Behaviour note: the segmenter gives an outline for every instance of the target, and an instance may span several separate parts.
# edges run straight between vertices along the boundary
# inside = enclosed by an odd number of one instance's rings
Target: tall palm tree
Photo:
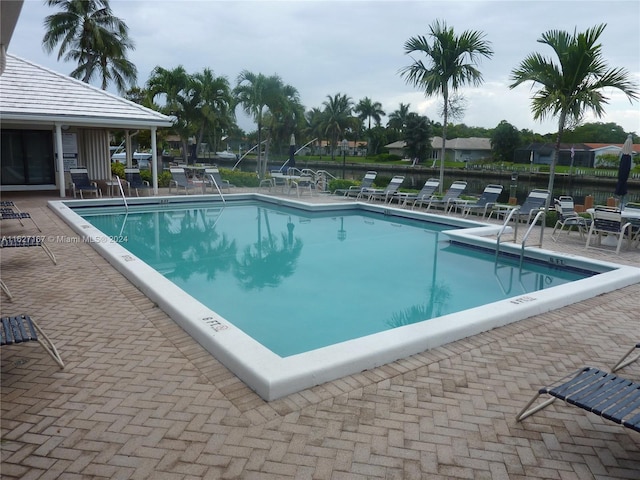
[[[551,164],[548,189],[553,192],[555,169],[559,153],[562,136],[568,120],[579,122],[585,110],[590,109],[599,119],[604,113],[604,107],[608,102],[608,97],[603,93],[606,88],[614,88],[622,91],[632,104],[638,97],[638,87],[630,78],[628,72],[622,68],[609,68],[602,57],[601,45],[597,41],[607,25],[602,24],[588,29],[583,33],[570,33],[558,30],[551,30],[543,34],[537,42],[550,46],[557,56],[557,63],[551,58],[546,58],[535,52],[526,57],[519,66],[512,71],[510,78],[513,82],[509,87],[512,89],[523,83],[530,81],[541,87],[532,97],[532,110],[535,120],[543,120],[548,116],[558,116],[558,130],[554,152]]]
[[[324,112],[317,107],[315,107],[305,113],[305,118],[306,122],[305,133],[311,138],[322,139],[323,136]]]
[[[213,132],[214,135],[213,142],[208,142],[216,146],[218,138],[215,133],[225,130],[229,130],[233,125],[235,116],[232,107],[233,100],[229,83],[225,76],[216,77],[211,69],[205,67],[202,72],[192,75],[192,85],[199,115],[198,122],[198,136],[195,143],[199,145],[203,140],[205,133]]]
[[[381,117],[385,115],[385,113],[382,109],[382,105],[378,102],[373,102],[369,97],[365,97],[359,101],[357,105],[353,109],[354,113],[358,114],[358,118],[359,118],[363,121],[368,119],[368,129],[371,130],[371,120],[373,119],[376,125],[380,125]]]
[[[378,102],[374,102],[369,97],[365,97],[360,100],[353,110],[358,116],[358,118],[362,121],[368,120],[368,125],[367,129],[368,133],[367,151],[370,153],[371,143],[371,120],[373,119],[376,125],[379,126],[381,121],[381,117],[385,115],[385,113],[382,109],[382,105]]]
[[[335,158],[334,154],[338,139],[338,135],[344,135],[346,131],[354,126],[354,118],[352,115],[353,103],[351,98],[345,95],[339,93],[333,96],[327,96],[327,100],[323,102],[324,109],[323,112],[323,135],[328,135],[331,142],[332,159]]]
[[[157,109],[168,115],[176,117],[172,129],[181,138],[183,153],[183,159],[187,162],[188,148],[188,139],[191,133],[190,122],[191,111],[190,104],[190,100],[192,80],[191,77],[181,65],[169,71],[161,66],[156,66],[150,75],[146,87],[150,101],[157,105]],[[165,101],[162,105],[157,104],[158,97]]]
[[[50,54],[59,43],[58,59],[71,60],[79,64],[70,74],[88,84],[97,72],[100,76],[102,89],[106,89],[109,82],[113,81],[120,92],[124,93],[129,85],[135,85],[137,78],[137,67],[126,58],[127,50],[134,50],[134,44],[129,38],[127,25],[120,19],[114,16],[109,4],[109,0],[46,0],[47,6],[60,8],[60,12],[47,16],[44,22],[46,32],[43,38],[43,48]]]
[[[262,179],[266,174],[266,169],[268,149],[268,141],[264,159],[261,153],[262,149],[262,131],[265,115],[269,110],[273,117],[286,109],[287,101],[297,101],[297,92],[293,87],[285,86],[279,76],[273,75],[268,77],[262,74],[257,74],[244,70],[239,74],[234,92],[237,102],[246,114],[252,116],[258,127],[258,167],[259,175]]]
[[[398,110],[396,110],[389,115],[389,120],[387,124],[387,127],[402,133],[406,126],[407,119],[409,112],[410,104],[400,103]]]
[[[426,56],[426,63],[421,60],[416,60],[410,65],[399,71],[409,84],[424,89],[426,96],[443,95],[443,139],[440,162],[440,193],[443,188],[446,132],[448,120],[451,95],[456,93],[459,87],[468,84],[479,86],[482,82],[482,74],[476,67],[478,60],[482,57],[490,58],[493,54],[490,43],[484,39],[485,35],[481,32],[468,30],[457,36],[452,28],[448,27],[446,23],[436,20],[429,28],[429,35],[412,37],[404,44],[405,54],[421,53]]]

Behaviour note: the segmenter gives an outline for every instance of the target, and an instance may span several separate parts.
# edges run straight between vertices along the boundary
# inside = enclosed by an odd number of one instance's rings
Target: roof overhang
[[[135,120],[124,118],[111,118],[105,117],[97,118],[93,118],[85,116],[72,116],[41,114],[36,114],[0,113],[0,122],[4,124],[29,125],[52,125],[61,124],[72,127],[93,128],[132,129],[146,129],[171,127],[173,122],[156,119],[147,121],[143,120]]]
[[[6,54],[23,4],[23,0],[2,0],[0,3],[0,75],[3,73],[6,65]]]

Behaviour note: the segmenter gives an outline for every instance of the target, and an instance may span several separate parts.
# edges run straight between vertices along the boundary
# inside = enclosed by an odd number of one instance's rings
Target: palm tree
[[[601,45],[597,41],[607,25],[603,24],[588,29],[583,33],[550,30],[542,35],[538,42],[550,46],[557,56],[558,63],[537,53],[529,54],[518,67],[511,72],[512,89],[523,83],[530,81],[541,87],[532,97],[532,110],[535,120],[543,120],[548,116],[558,116],[558,130],[554,152],[551,164],[548,189],[553,192],[555,170],[563,133],[569,119],[579,123],[585,110],[590,109],[599,119],[604,113],[604,107],[608,102],[608,97],[604,95],[604,89],[611,88],[621,90],[631,102],[638,99],[639,92],[636,84],[631,80],[627,71],[622,68],[609,69],[602,56]]]
[[[293,87],[285,86],[279,76],[273,75],[268,77],[262,74],[257,74],[244,70],[239,74],[234,92],[237,104],[241,105],[245,113],[253,117],[258,127],[258,145],[262,145],[262,131],[265,115],[269,110],[274,117],[288,108],[288,102],[299,102],[297,91]],[[265,178],[268,149],[268,142],[264,160],[261,153],[262,147],[258,146],[258,169],[260,178]]]
[[[378,102],[373,102],[370,98],[366,97],[359,101],[357,105],[354,107],[353,111],[358,114],[358,118],[359,118],[363,121],[368,119],[368,129],[371,130],[371,119],[373,118],[376,125],[380,125],[381,117],[385,115],[385,113],[382,109],[382,105]]]
[[[421,60],[416,60],[410,65],[400,70],[401,75],[406,79],[407,83],[424,89],[426,96],[443,95],[443,139],[440,162],[440,192],[442,192],[444,181],[444,170],[446,131],[449,113],[450,97],[456,93],[459,87],[468,84],[479,86],[482,82],[482,75],[476,66],[480,56],[490,58],[493,54],[490,43],[484,39],[485,35],[481,32],[468,30],[457,36],[452,28],[448,27],[445,22],[435,21],[430,27],[429,36],[423,36],[411,37],[404,45],[406,55],[417,52],[422,53],[426,56],[426,64]],[[430,45],[428,37],[434,42]]]
[[[198,135],[195,145],[199,145],[203,140],[205,133],[214,132],[214,142],[209,141],[210,144],[216,145],[218,138],[215,136],[215,132],[221,132],[224,130],[228,130],[234,125],[234,113],[232,107],[233,100],[229,83],[225,76],[216,77],[211,69],[205,67],[202,72],[192,75],[192,85],[199,112],[198,124],[199,122]]]
[[[402,133],[406,126],[407,119],[409,112],[410,104],[406,104],[400,103],[398,110],[396,110],[389,115],[389,120],[387,124],[387,127]]]
[[[164,97],[164,105],[156,107],[165,114],[175,117],[174,124],[172,128],[174,132],[180,136],[182,144],[183,158],[187,162],[188,148],[188,140],[192,129],[190,124],[192,119],[192,114],[190,92],[192,81],[191,77],[181,65],[169,71],[157,65],[152,72],[147,82],[147,90],[150,100],[155,103],[158,97]]]
[[[327,95],[327,100],[323,102],[324,109],[323,112],[323,127],[322,129],[323,135],[329,135],[331,143],[332,160],[335,158],[334,154],[338,139],[338,135],[344,135],[345,131],[354,126],[354,118],[352,115],[353,102],[349,96],[338,93],[332,97]]]
[[[380,126],[381,118],[385,113],[382,109],[382,105],[378,102],[373,102],[368,96],[359,101],[357,105],[353,108],[354,112],[358,114],[358,118],[362,121],[368,120],[368,126],[367,131],[369,132],[369,136],[367,144],[367,149],[370,154],[370,148],[371,140],[370,136],[371,128],[371,119],[373,118],[376,125]]]
[[[71,72],[71,76],[80,79],[87,84],[97,72],[100,76],[102,89],[106,89],[109,82],[113,81],[120,92],[125,93],[128,84],[135,85],[137,77],[137,67],[126,58],[127,51],[135,48],[128,36],[128,27],[122,20],[114,16],[107,0],[46,0],[46,4],[51,7],[59,7],[61,11],[46,17],[44,23],[46,30],[43,40],[43,48],[50,54],[59,43],[58,60],[62,58],[66,61],[72,60],[78,62],[78,67]]]

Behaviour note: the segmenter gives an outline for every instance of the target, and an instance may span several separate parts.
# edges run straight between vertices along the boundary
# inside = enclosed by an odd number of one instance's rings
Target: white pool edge
[[[109,201],[61,201],[49,201],[49,206],[81,237],[87,239],[102,256],[216,358],[265,400],[270,401],[323,383],[389,363],[445,344],[640,282],[640,269],[536,248],[527,248],[527,256],[554,261],[561,261],[575,267],[615,269],[586,279],[414,324],[401,327],[289,357],[281,358],[254,340],[225,319],[193,298],[159,273],[77,215],[66,203],[74,203],[88,205],[123,204]],[[449,236],[459,241],[484,246],[494,246],[496,242],[482,237],[496,231],[496,226],[490,225],[459,231],[448,232]],[[238,195],[238,199],[259,199],[283,205],[303,206],[308,210],[337,209],[351,209],[355,204],[305,204],[252,194]],[[393,210],[408,218],[426,218],[430,215],[369,205],[360,205],[364,210],[383,211]],[[519,255],[520,247],[512,244],[502,247],[506,250]],[[199,200],[197,196],[179,198],[177,202]],[[172,202],[176,202],[176,197],[166,197]],[[446,218],[454,224],[460,220]],[[163,197],[154,197],[157,202]]]

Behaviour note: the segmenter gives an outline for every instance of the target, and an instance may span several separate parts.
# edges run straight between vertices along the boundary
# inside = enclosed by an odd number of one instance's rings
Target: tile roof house
[[[171,118],[118,96],[15,56],[6,54],[6,67],[0,78],[0,117],[2,138],[1,175],[0,180],[3,190],[47,190],[58,189],[61,196],[65,196],[66,183],[64,172],[74,166],[86,166],[92,179],[105,181],[111,179],[109,142],[109,130],[124,130],[129,140],[136,130],[145,129],[151,131],[153,157],[157,158],[155,135],[157,128],[172,126]],[[157,172],[153,161],[152,171],[157,192]],[[61,150],[63,155],[56,155]]]

